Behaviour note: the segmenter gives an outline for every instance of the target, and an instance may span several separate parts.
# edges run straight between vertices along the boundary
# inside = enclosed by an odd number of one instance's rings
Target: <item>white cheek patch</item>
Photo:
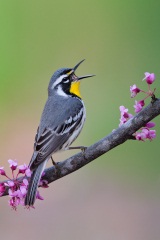
[[[57,94],[61,96],[68,97],[68,95],[63,91],[61,86],[59,85],[57,89]]]
[[[62,79],[68,76],[69,75],[65,74],[61,76],[53,83],[53,86],[52,84],[51,89],[55,89],[53,88],[62,81]]]

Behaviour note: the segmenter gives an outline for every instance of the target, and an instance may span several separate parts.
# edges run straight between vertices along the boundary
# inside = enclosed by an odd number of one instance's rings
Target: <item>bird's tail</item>
[[[35,201],[38,185],[43,171],[45,167],[46,163],[46,161],[45,161],[41,163],[32,173],[30,180],[28,189],[27,194],[25,198],[25,203],[24,201],[25,206],[33,206]]]

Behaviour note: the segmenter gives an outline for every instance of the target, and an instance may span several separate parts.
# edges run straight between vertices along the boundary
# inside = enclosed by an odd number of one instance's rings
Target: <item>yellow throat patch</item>
[[[72,93],[81,98],[80,89],[80,81],[75,81],[77,82],[72,82],[71,84],[70,93]]]

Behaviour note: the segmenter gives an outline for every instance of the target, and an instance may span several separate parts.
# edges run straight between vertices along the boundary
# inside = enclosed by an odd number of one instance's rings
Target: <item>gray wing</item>
[[[51,127],[46,127],[39,137],[39,128],[38,128],[34,146],[34,153],[31,160],[30,165],[30,169],[33,170],[40,164],[53,154],[55,152],[61,150],[63,146],[67,141],[73,133],[81,124],[82,119],[84,113],[82,107],[79,112],[75,115],[74,116],[70,116],[65,122],[59,125],[58,125],[53,129],[49,128]]]

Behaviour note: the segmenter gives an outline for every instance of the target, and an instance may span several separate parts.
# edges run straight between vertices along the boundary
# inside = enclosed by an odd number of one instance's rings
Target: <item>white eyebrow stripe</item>
[[[51,88],[52,89],[58,84],[62,81],[63,78],[68,76],[69,75],[65,74],[61,76],[53,83],[53,84]]]

